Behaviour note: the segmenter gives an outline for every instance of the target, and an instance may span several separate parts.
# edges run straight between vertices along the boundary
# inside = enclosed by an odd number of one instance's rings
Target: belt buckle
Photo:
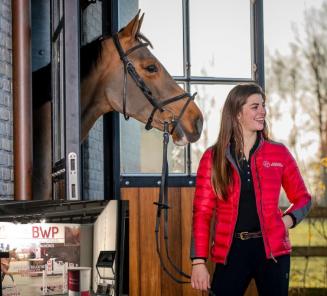
[[[250,233],[246,232],[241,232],[240,234],[240,238],[241,240],[245,240],[249,239],[248,234]]]

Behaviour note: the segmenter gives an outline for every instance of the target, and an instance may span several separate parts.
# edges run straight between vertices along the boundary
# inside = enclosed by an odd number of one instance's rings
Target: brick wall
[[[87,138],[83,144],[83,162],[84,166],[83,171],[83,175],[84,199],[91,200],[96,200],[103,199],[104,193],[104,181],[103,174],[104,170],[103,165],[103,120],[101,116],[91,130]],[[84,44],[88,43],[98,37],[102,34],[102,6],[100,1],[98,1],[94,4],[89,5],[83,13],[82,18],[82,43]]]
[[[12,45],[11,38],[12,34],[11,21],[11,0],[0,0],[0,199],[13,199],[13,127],[12,104],[12,92],[11,88],[12,78]]]

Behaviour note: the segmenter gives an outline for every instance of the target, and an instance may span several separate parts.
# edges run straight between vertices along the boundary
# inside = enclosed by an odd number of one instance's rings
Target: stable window
[[[139,8],[146,13],[141,32],[151,40],[154,46],[153,52],[179,84],[189,93],[197,92],[196,102],[204,116],[204,125],[201,137],[197,142],[180,148],[171,142],[168,151],[169,157],[171,185],[182,186],[194,186],[194,178],[200,157],[205,149],[214,143],[218,134],[221,107],[230,89],[239,82],[255,81],[263,84],[263,72],[262,1],[235,1],[231,3],[216,1],[181,1],[166,1],[155,5],[149,0],[139,0]],[[133,120],[126,123],[121,115],[120,120],[120,160],[121,186],[155,186],[158,179],[154,178],[161,173],[162,155],[162,133],[156,130],[146,131],[144,125]]]

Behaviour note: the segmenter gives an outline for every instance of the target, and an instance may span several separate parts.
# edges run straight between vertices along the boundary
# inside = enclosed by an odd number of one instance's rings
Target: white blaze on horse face
[[[175,145],[180,146],[184,146],[188,144],[189,142],[186,137],[185,134],[183,137],[175,141],[174,140]]]

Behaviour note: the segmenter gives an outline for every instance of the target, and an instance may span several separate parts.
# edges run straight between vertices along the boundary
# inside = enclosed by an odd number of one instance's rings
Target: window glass
[[[53,47],[52,57],[53,65],[52,73],[54,82],[53,81],[54,86],[52,91],[53,99],[53,124],[55,125],[53,138],[54,146],[53,144],[54,152],[53,163],[55,163],[64,157],[65,152],[64,149],[64,135],[64,90],[63,86],[64,82],[63,77],[64,66],[62,62],[64,54],[62,45],[64,41],[62,40],[64,39],[63,30],[61,30],[57,38],[54,42]],[[54,18],[52,31],[54,32],[57,28],[59,24],[61,16],[63,17],[63,1],[54,1],[53,4],[53,18]]]
[[[250,19],[250,1],[239,0],[227,1],[199,0],[192,0],[190,3],[190,18],[191,70],[192,76],[207,76],[224,77],[251,78],[251,52]]]
[[[191,145],[192,171],[194,173],[196,173],[198,167],[199,161],[204,151],[209,147],[214,144],[218,136],[219,129],[221,117],[222,108],[228,93],[235,85],[192,85],[192,92],[196,91],[198,94],[196,98],[196,102],[200,108],[203,114],[204,120],[204,124],[202,134],[200,139],[195,143]]]
[[[139,0],[139,7],[145,14],[144,20],[142,25],[141,32],[150,40],[154,47],[152,51],[172,76],[183,76],[183,26],[182,1],[170,0],[163,1],[143,0]]]
[[[137,121],[131,118],[128,122],[124,120],[123,116],[121,116],[120,124],[121,126],[121,140],[120,144],[121,150],[121,174],[157,174],[161,173],[162,167],[162,162],[163,134],[160,130],[153,129],[149,131],[145,130],[145,124]],[[185,173],[185,147],[180,147],[173,144],[171,136],[168,147],[168,155],[169,173]]]

